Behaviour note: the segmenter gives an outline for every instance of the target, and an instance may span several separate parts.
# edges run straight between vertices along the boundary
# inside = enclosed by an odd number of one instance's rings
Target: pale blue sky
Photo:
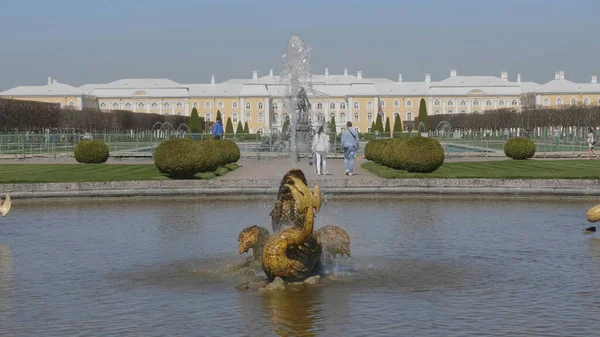
[[[352,74],[361,69],[364,77],[385,77],[396,79],[399,71],[407,81],[422,81],[426,72],[431,73],[433,81],[447,78],[450,68],[457,68],[459,75],[498,75],[505,69],[513,81],[518,71],[525,81],[545,82],[553,79],[555,70],[565,70],[567,79],[588,82],[590,74],[600,74],[600,47],[598,43],[600,0],[429,0],[409,1],[373,0],[369,1],[341,0],[336,1],[232,0],[195,1],[191,0],[117,0],[95,1],[73,0],[5,0],[0,3],[0,91],[19,85],[44,85],[49,75],[76,86],[89,83],[103,83],[126,77],[166,77],[181,83],[208,83],[213,73],[219,82],[231,78],[250,78],[254,69],[264,76],[270,68],[278,69],[287,39],[294,32],[299,33],[313,48],[312,61],[313,73],[323,73],[326,66],[332,74],[340,74],[346,66]]]

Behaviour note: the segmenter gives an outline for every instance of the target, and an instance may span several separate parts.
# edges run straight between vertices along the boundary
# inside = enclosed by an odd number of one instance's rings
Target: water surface
[[[342,259],[336,269],[342,278],[311,287],[296,287],[281,293],[263,294],[254,289],[243,291],[235,289],[238,280],[227,269],[245,258],[237,254],[237,233],[248,224],[268,224],[271,198],[246,201],[183,199],[164,200],[126,198],[117,200],[53,202],[16,202],[9,216],[0,219],[0,336],[331,336],[594,336],[600,330],[600,235],[582,235],[586,212],[594,200],[454,199],[425,199],[416,197],[373,200],[336,200],[324,203],[315,227],[333,223],[344,227],[352,238],[352,260]]]

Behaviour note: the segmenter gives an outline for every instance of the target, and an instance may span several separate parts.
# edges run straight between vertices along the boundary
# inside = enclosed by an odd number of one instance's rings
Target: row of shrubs
[[[424,137],[415,137],[413,138],[399,138],[379,139],[370,141],[366,146],[364,150],[364,154],[366,159],[385,166],[400,170],[405,170],[409,172],[429,173],[438,169],[444,163],[444,150],[440,143],[437,139]]]
[[[240,151],[235,142],[228,140],[208,140],[194,141],[182,138],[174,138],[163,141],[156,149],[153,156],[155,166],[163,174],[171,178],[180,179],[184,179],[191,178],[198,173],[216,171],[218,167],[237,162],[240,157]]]

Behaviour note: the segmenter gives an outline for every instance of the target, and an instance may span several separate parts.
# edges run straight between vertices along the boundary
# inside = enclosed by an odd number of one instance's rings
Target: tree
[[[236,134],[240,134],[244,133],[244,129],[240,120],[237,125]]]
[[[419,107],[419,131],[423,131],[421,129],[421,123],[423,123],[424,127],[424,132],[428,132],[430,129],[428,117],[426,104],[424,99],[421,99]]]
[[[331,119],[328,126],[328,132],[332,134],[336,135],[337,133],[336,125],[335,116],[331,116]]]
[[[202,122],[199,116],[198,112],[196,108],[193,108],[189,122],[188,128],[189,128],[192,133],[200,133],[203,131]]]
[[[289,118],[287,115],[284,115],[284,122],[282,126],[281,136],[281,140],[285,141],[289,140],[290,119]]]
[[[375,132],[375,121],[373,121],[371,125],[371,132]]]
[[[377,116],[375,123],[375,131],[382,132],[384,131],[383,126],[381,114],[378,113]]]
[[[228,117],[225,129],[225,134],[233,134],[234,132],[232,122],[230,117]]]
[[[390,133],[391,130],[389,117],[386,117],[385,129],[384,132],[386,133]]]
[[[249,128],[247,120],[244,125],[244,133],[249,134]]]
[[[215,120],[222,120],[222,116],[221,115],[220,110],[217,110],[217,115]]]
[[[400,116],[399,114],[396,114],[394,123],[393,127],[393,131],[394,133],[398,133],[402,132],[402,126]]]

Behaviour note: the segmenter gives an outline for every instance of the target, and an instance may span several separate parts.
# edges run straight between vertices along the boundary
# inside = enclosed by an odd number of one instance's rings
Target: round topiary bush
[[[109,148],[103,142],[99,140],[90,139],[86,139],[78,142],[74,150],[74,156],[77,162],[82,163],[105,163],[109,156]]]
[[[398,152],[398,159],[403,168],[409,172],[430,173],[438,169],[444,163],[444,150],[440,143],[437,139],[425,137],[416,137],[405,140]]]
[[[180,179],[186,179],[193,178],[195,174],[200,172],[206,164],[201,155],[199,146],[193,141],[189,139],[179,138],[173,138],[163,141],[156,149],[153,156],[155,165],[161,173],[171,178]]]
[[[240,150],[239,148],[235,142],[230,140],[222,140],[220,146],[226,151],[227,155],[227,161],[225,164],[233,163],[237,162],[240,158]]]
[[[519,160],[531,158],[533,157],[536,151],[536,146],[534,142],[529,139],[525,137],[515,137],[517,138],[512,138],[507,141],[504,146],[504,152],[506,156],[510,158]]]
[[[202,167],[200,172],[211,172],[216,170],[221,165],[221,157],[219,153],[220,149],[218,148],[218,144],[222,140],[203,140],[201,141],[197,141],[195,142],[199,150],[199,155],[202,159]]]

